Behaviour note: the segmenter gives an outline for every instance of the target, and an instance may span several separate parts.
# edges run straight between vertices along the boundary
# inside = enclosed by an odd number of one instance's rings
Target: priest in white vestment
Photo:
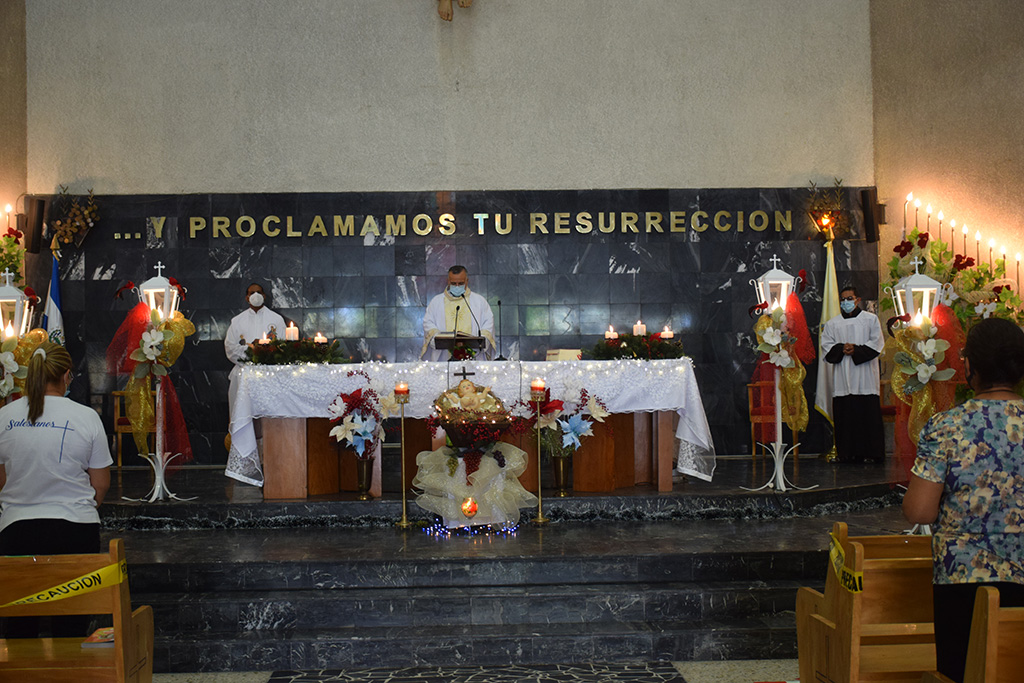
[[[460,265],[454,265],[448,271],[448,285],[444,292],[435,296],[429,303],[423,320],[424,336],[424,344],[419,358],[431,361],[448,360],[450,351],[435,348],[435,337],[439,334],[452,334],[458,331],[474,336],[482,336],[486,343],[483,353],[487,359],[492,357],[495,347],[493,314],[490,305],[484,297],[469,290],[467,269]]]
[[[241,313],[233,317],[224,339],[225,355],[235,365],[229,376],[231,384],[229,390],[229,416],[233,413],[235,393],[234,381],[238,373],[238,366],[245,361],[247,346],[266,335],[269,339],[284,334],[285,322],[282,316],[264,305],[265,295],[263,287],[259,284],[253,283],[247,288],[246,297],[249,307]]]
[[[832,409],[837,457],[840,462],[883,462],[885,455],[885,438],[880,403],[880,371],[878,358],[884,347],[881,325],[877,316],[858,307],[861,300],[853,286],[845,286],[840,293],[841,314],[826,322],[821,335],[821,347],[826,363],[832,368],[834,388]]]

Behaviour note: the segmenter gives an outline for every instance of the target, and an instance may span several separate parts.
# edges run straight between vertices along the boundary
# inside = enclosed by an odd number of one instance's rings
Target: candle
[[[535,378],[535,379],[531,381],[531,391],[538,392],[543,392],[545,388],[545,383],[543,379],[539,378]]]
[[[646,335],[646,326],[639,319],[633,327],[633,335],[637,336],[641,336]]]
[[[409,393],[409,388],[407,382],[401,381],[396,384],[394,391],[396,396],[407,396]]]
[[[976,240],[976,265],[980,266],[980,243],[981,239],[980,230],[976,232],[975,238]]]
[[[1020,290],[1020,275],[1019,277],[1020,265],[1022,256],[1019,251],[1016,255],[1016,281],[1018,289],[1018,293]]]
[[[963,254],[966,260],[967,256],[967,242],[968,228],[966,224],[962,227],[963,241]]]
[[[942,211],[940,210],[937,215],[938,219],[938,238],[941,242],[942,234],[942,222],[944,217]]]
[[[994,238],[990,238],[988,243],[989,253],[989,263],[991,269],[993,266],[993,251],[995,244]]]
[[[660,334],[661,339],[670,339],[674,337],[674,333],[670,329],[668,326],[665,326],[663,330]]]
[[[299,338],[298,329],[291,321],[286,329],[286,341],[298,341]]]
[[[314,342],[318,344],[323,344],[327,343],[327,338],[319,332],[317,332],[314,338]]]
[[[619,335],[614,330],[612,326],[610,325],[608,330],[604,334],[605,339],[612,340],[617,339]]]
[[[907,223],[907,209],[909,202],[913,200],[913,192],[908,193],[904,206],[904,211],[903,224],[902,237],[904,241],[906,239]]]
[[[5,340],[11,338],[15,336],[13,325],[11,321],[9,321],[6,326],[3,330],[3,335]]]
[[[915,212],[914,227],[917,228],[919,220],[919,209],[921,205],[920,199],[914,199]]]
[[[12,211],[12,205],[6,203],[5,207],[6,219],[7,227],[10,228],[10,214]]]
[[[258,343],[262,345],[269,344],[270,340],[267,336],[266,332],[265,331],[263,335],[258,341]]]
[[[930,222],[932,210],[932,205],[928,204],[926,207],[927,219],[926,228],[926,232],[930,232]]]
[[[1006,249],[1005,245],[1001,245],[1000,250],[1002,265],[1003,273],[1004,278],[1006,274]]]

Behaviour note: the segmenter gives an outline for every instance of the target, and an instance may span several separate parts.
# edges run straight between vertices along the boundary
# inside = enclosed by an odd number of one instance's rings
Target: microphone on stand
[[[482,336],[482,328],[478,320],[477,320],[470,304],[464,293],[460,297],[466,302],[473,320],[476,324],[477,332],[475,336]],[[480,347],[482,349],[486,347]]]
[[[502,344],[501,340],[502,338],[501,331],[502,327],[501,314],[501,300],[497,300],[498,314],[498,344],[499,356],[495,360],[501,361],[508,360],[503,356],[502,349]]]
[[[457,338],[458,330],[458,319],[461,306],[457,305],[455,309],[455,313],[453,335],[453,346]],[[449,352],[449,357],[448,361],[451,362],[451,352]]]

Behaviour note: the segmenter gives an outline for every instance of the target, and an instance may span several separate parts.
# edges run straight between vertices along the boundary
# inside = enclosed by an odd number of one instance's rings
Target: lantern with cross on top
[[[4,340],[14,337],[21,337],[28,332],[32,314],[32,303],[22,290],[13,285],[14,274],[6,270],[0,276],[4,280],[0,284],[0,335]]]
[[[148,306],[150,310],[156,312],[161,320],[169,320],[179,308],[181,288],[176,282],[163,276],[162,271],[167,267],[159,261],[154,267],[158,273],[138,287],[138,293],[140,300]]]
[[[759,308],[767,312],[779,307],[785,309],[789,294],[794,291],[799,281],[799,277],[793,276],[778,268],[781,259],[774,254],[770,260],[774,267],[759,278],[754,279],[750,281],[754,287],[759,304]]]
[[[924,319],[931,319],[933,310],[940,300],[940,295],[943,285],[932,278],[919,272],[919,267],[926,262],[916,256],[910,263],[914,266],[915,270],[914,274],[904,277],[893,287],[887,287],[886,291],[891,295],[895,312],[900,320],[915,326],[920,326]]]

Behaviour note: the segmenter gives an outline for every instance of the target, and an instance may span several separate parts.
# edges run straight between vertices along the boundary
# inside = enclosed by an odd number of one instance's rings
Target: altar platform
[[[125,538],[133,602],[153,605],[156,617],[156,666],[158,671],[252,671],[389,668],[423,666],[676,661],[796,657],[794,600],[798,585],[823,586],[827,562],[827,532],[835,520],[851,522],[851,533],[897,533],[903,529],[892,474],[885,465],[831,464],[803,457],[795,483],[814,491],[748,492],[739,487],[758,487],[771,476],[770,461],[752,463],[748,456],[720,458],[713,482],[677,478],[672,492],[660,493],[648,486],[543,500],[551,523],[540,528],[528,522],[535,510],[524,510],[524,524],[512,535],[435,537],[418,526],[404,532],[394,527],[402,505],[396,493],[363,503],[347,493],[298,501],[263,502],[258,489],[233,482],[216,470],[187,470],[170,477],[170,490],[196,501],[143,504],[119,501],[121,493],[138,498],[147,492],[146,472],[127,470],[101,510],[105,537]],[[428,520],[409,499],[410,517],[418,523]]]

